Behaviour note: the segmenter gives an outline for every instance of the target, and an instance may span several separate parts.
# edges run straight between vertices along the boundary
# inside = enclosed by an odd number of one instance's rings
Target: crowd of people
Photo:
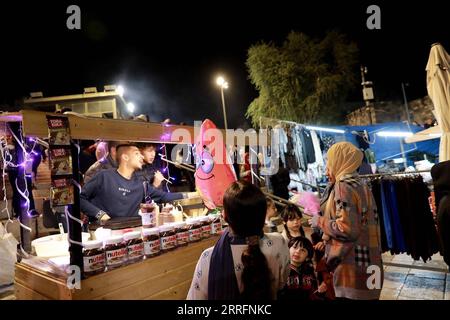
[[[359,149],[346,141],[333,145],[328,152],[327,173],[329,184],[321,200],[321,213],[308,218],[307,225],[302,224],[303,214],[296,205],[287,205],[279,215],[273,202],[257,187],[245,180],[236,181],[225,192],[223,204],[223,218],[229,225],[214,247],[209,248],[203,252],[197,264],[187,299],[231,299],[330,300],[334,299],[377,300],[380,296],[383,279],[383,270],[381,254],[380,232],[375,202],[368,186],[359,180],[357,173],[362,163],[363,155]]]

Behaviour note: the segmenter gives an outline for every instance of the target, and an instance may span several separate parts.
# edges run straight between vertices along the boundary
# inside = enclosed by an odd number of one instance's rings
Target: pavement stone
[[[445,272],[441,272],[424,270],[414,269],[410,269],[408,275],[411,275],[424,278],[429,278],[434,279],[445,280],[446,278],[446,274]]]
[[[400,293],[400,290],[393,289],[387,288],[383,286],[380,297],[380,300],[396,300],[398,297]]]
[[[445,280],[439,279],[428,278],[420,277],[413,275],[408,275],[399,295],[405,297],[414,298],[418,298],[422,300],[440,300],[444,299],[444,294]]]

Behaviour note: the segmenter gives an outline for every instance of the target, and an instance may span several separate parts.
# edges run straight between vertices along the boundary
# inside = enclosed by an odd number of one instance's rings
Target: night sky
[[[315,37],[323,37],[327,30],[340,30],[359,46],[360,62],[369,68],[368,80],[374,81],[376,100],[401,99],[401,82],[408,82],[407,95],[409,100],[426,96],[425,69],[431,43],[438,41],[450,52],[450,32],[448,10],[443,7],[443,2],[423,1],[420,5],[410,1],[372,2],[338,1],[331,2],[315,1],[307,5],[300,1],[128,1],[93,1],[89,2],[39,1],[2,5],[0,12],[0,105],[14,105],[15,100],[27,96],[33,91],[42,91],[46,96],[82,93],[84,87],[96,86],[100,92],[105,84],[122,83],[126,88],[125,100],[134,102],[137,107],[136,113],[147,113],[153,121],[161,121],[169,116],[174,122],[184,121],[191,125],[193,120],[211,119],[222,127],[223,121],[220,92],[214,81],[217,74],[223,74],[231,85],[225,96],[227,107],[229,127],[243,126],[246,107],[257,95],[248,78],[245,64],[247,48],[262,40],[281,44],[290,30],[299,31]],[[81,30],[67,30],[66,25],[66,7],[71,4],[79,4],[82,14]],[[366,26],[366,7],[372,3],[381,6],[381,30],[368,30]],[[349,102],[362,102],[361,87],[357,85],[349,97]]]

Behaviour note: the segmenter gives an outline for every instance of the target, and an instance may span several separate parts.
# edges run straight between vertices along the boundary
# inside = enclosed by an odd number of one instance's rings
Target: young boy
[[[293,238],[289,241],[290,258],[291,260],[289,277],[285,286],[279,293],[279,300],[324,300],[327,287],[325,283],[322,283],[319,287],[312,262],[314,251],[312,244],[307,238],[301,236]]]

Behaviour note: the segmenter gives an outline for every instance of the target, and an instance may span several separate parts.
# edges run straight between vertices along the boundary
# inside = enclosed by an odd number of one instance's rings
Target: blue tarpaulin
[[[329,128],[345,130],[345,133],[333,133],[323,132],[320,134],[334,135],[336,142],[343,141],[347,141],[353,143],[355,146],[360,147],[357,136],[351,132],[365,131],[369,134],[370,149],[374,151],[376,159],[377,165],[384,163],[387,160],[398,158],[402,158],[402,145],[406,158],[408,158],[408,165],[412,164],[410,157],[413,152],[426,153],[437,158],[439,154],[439,138],[415,143],[408,144],[404,142],[404,137],[385,137],[377,135],[376,133],[384,131],[395,132],[412,132],[413,134],[419,131],[423,130],[423,128],[419,126],[411,125],[401,122],[397,122],[393,123],[387,123],[364,126],[334,126]]]

